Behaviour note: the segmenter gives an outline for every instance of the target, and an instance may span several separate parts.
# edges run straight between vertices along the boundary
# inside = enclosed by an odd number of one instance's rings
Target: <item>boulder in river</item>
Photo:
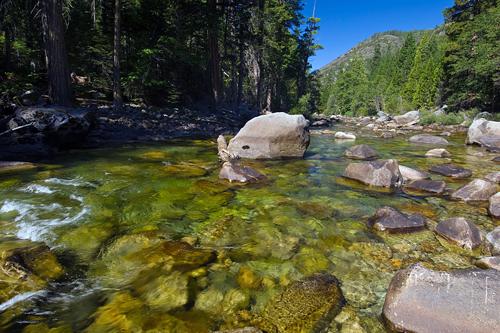
[[[425,228],[426,224],[425,218],[422,216],[417,214],[407,215],[402,213],[391,207],[386,206],[377,210],[374,216],[369,219],[369,224],[376,229],[380,231],[387,231],[393,233],[398,233],[411,232],[421,230]]]
[[[345,170],[343,175],[347,178],[356,180],[368,185],[381,187],[396,188],[400,187],[403,181],[403,178],[399,169],[399,165],[397,161],[392,159],[387,160],[380,160],[358,163],[350,163]]]
[[[493,231],[489,232],[486,236],[486,240],[490,248],[492,254],[495,255],[500,255],[500,227],[496,227]]]
[[[494,269],[500,271],[500,256],[491,256],[487,257],[482,257],[477,260],[475,264],[479,267],[481,268],[488,269]]]
[[[340,132],[340,131],[335,133],[335,137],[336,139],[345,140],[356,140],[356,135],[352,133],[348,132]]]
[[[374,159],[378,157],[378,153],[372,148],[369,145],[363,144],[359,145],[356,145],[347,149],[345,152],[345,156],[351,159],[368,160]]]
[[[316,274],[292,283],[282,292],[274,297],[266,306],[262,313],[262,325],[259,325],[264,331],[272,333],[305,332],[323,332],[328,326],[335,316],[339,313],[345,302],[338,280],[333,275],[327,274]]]
[[[484,135],[486,136],[482,136],[479,140],[480,144],[489,151],[494,152],[500,152],[500,135]]]
[[[400,164],[399,169],[403,177],[404,183],[416,180],[420,180],[429,179],[430,175],[427,173],[401,165]]]
[[[475,224],[461,217],[452,218],[442,221],[436,226],[435,231],[441,236],[455,243],[459,246],[466,249],[471,250],[476,248],[481,245],[482,239],[480,231]]]
[[[474,180],[452,193],[451,198],[458,200],[462,200],[467,202],[471,202],[488,201],[491,196],[497,192],[497,185],[488,181],[480,179],[474,179]]]
[[[303,157],[304,154],[309,144],[310,138],[308,128],[309,122],[301,115],[291,115],[281,112],[256,117],[247,122],[245,125],[229,143],[227,150],[234,156],[251,159],[270,159],[288,157]]]
[[[410,111],[402,115],[396,116],[394,117],[394,121],[399,125],[410,125],[418,123],[420,120],[420,112],[418,111]]]
[[[488,174],[489,175],[484,176],[485,180],[495,183],[500,184],[500,171],[499,171]]]
[[[447,140],[442,137],[425,134],[418,134],[420,135],[415,135],[409,138],[409,142],[417,144],[436,145],[446,145],[450,143]]]
[[[499,219],[500,219],[500,192],[497,192],[496,194],[490,197],[489,202],[489,214],[493,217]]]
[[[430,270],[419,264],[415,264],[406,269],[400,271],[393,277],[387,292],[383,309],[383,316],[390,329],[397,332],[414,332],[425,333],[448,332],[458,333],[485,332],[496,332],[500,326],[500,317],[497,312],[500,307],[500,272],[495,270],[481,270],[477,269],[457,270],[450,272],[443,272]]]
[[[429,170],[432,172],[448,177],[459,179],[461,179],[468,178],[472,176],[472,171],[468,169],[463,168],[457,165],[451,164],[447,163],[449,164],[444,164],[432,166]]]
[[[432,149],[428,151],[425,155],[427,157],[433,157],[442,158],[449,157],[452,155],[446,149],[440,148],[436,148],[438,149]]]
[[[440,195],[444,193],[446,189],[446,184],[444,181],[440,181],[425,179],[417,180],[410,182],[405,185],[405,190],[409,190],[411,192],[415,191],[416,192],[429,193],[436,194]]]
[[[493,158],[492,161],[493,162],[497,164],[500,164],[500,156],[497,156]]]
[[[222,167],[219,174],[219,178],[229,180],[229,182],[233,182],[246,183],[254,182],[267,178],[263,174],[250,167],[241,165],[235,162],[225,162]]]
[[[496,137],[500,137],[500,122],[491,121],[481,118],[473,121],[473,122],[469,128],[466,143],[469,144],[476,144],[483,145],[484,143],[480,141],[482,140],[490,141]]]

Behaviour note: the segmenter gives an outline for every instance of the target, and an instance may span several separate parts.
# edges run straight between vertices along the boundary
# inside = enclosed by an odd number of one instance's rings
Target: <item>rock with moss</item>
[[[340,287],[338,280],[333,276],[328,274],[317,274],[292,283],[279,294],[272,298],[266,306],[261,315],[261,323],[257,326],[267,332],[274,333],[320,332],[326,329],[335,316],[339,313],[345,302]]]
[[[46,245],[25,240],[11,239],[4,239],[0,241],[0,304],[19,294],[36,291],[45,288],[49,282],[62,276],[64,272],[63,268],[52,251]]]
[[[408,232],[412,232],[421,230],[425,228],[426,224],[426,219],[422,216],[418,214],[414,214],[410,215],[404,214],[391,207],[386,206],[381,208],[377,210],[374,216],[369,219],[369,225],[376,229],[380,231],[385,231],[395,233]]]

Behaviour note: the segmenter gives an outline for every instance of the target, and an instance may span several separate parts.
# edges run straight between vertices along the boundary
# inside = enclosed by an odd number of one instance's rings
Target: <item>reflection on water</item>
[[[431,227],[441,219],[459,215],[471,219],[485,232],[495,228],[484,208],[432,197],[413,197],[401,192],[391,193],[368,188],[339,178],[348,162],[342,152],[354,142],[337,142],[329,135],[314,135],[305,160],[253,161],[248,163],[268,176],[267,182],[245,186],[219,181],[215,141],[189,141],[77,152],[72,153],[36,170],[0,176],[0,236],[42,241],[51,247],[65,269],[65,274],[39,291],[23,293],[0,304],[0,324],[3,330],[33,332],[197,332],[251,326],[258,322],[273,296],[295,281],[319,272],[330,272],[339,279],[344,296],[348,304],[330,325],[330,332],[336,332],[341,328],[372,332],[385,331],[379,317],[389,281],[397,270],[418,261],[436,269],[469,268],[476,253],[460,250],[439,239],[429,230],[412,234],[396,235],[376,233],[367,227],[366,220],[380,206],[389,205],[408,213],[417,212],[426,216]],[[409,144],[402,138],[383,140],[367,135],[355,142],[371,144],[385,158],[394,158],[404,165],[424,170],[443,161],[423,157],[428,148]],[[496,169],[489,156],[477,156],[478,148],[464,147],[462,137],[454,137],[448,150],[452,153],[451,161],[474,170],[474,177],[480,177]],[[456,188],[468,181],[432,176],[446,181],[451,188]]]

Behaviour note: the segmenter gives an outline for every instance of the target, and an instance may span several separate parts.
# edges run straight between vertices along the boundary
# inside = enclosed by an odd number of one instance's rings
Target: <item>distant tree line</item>
[[[319,20],[302,16],[302,0],[49,0],[2,0],[0,7],[0,46],[4,52],[0,70],[0,89],[5,93],[13,94],[30,87],[49,92],[54,102],[67,105],[73,103],[73,97],[113,98],[119,108],[123,101],[141,101],[153,105],[183,105],[202,101],[214,105],[225,104],[237,106],[243,103],[262,110],[277,111],[299,110],[315,106],[310,97],[314,84],[310,69],[309,59],[318,47],[314,40]],[[70,84],[70,73],[88,78],[83,85]]]
[[[424,33],[414,32],[408,33],[402,47],[381,51],[377,44],[372,58],[366,60],[355,54],[334,76],[323,77],[321,84],[321,108],[324,112],[334,114],[367,115],[382,111],[395,114],[414,109],[431,109],[447,103],[451,111],[475,109],[482,111],[499,112],[500,62],[500,30],[497,25],[500,20],[500,8],[495,0],[472,0],[470,1],[457,1],[455,6],[445,11],[446,22],[444,26]]]

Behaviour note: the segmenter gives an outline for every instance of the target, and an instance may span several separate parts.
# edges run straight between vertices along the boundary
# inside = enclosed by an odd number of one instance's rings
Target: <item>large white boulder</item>
[[[474,120],[468,130],[468,134],[466,142],[468,144],[475,144],[484,145],[488,147],[493,147],[500,150],[499,143],[500,145],[500,122],[490,121],[483,118],[479,118],[481,119]]]
[[[232,155],[250,159],[270,159],[286,157],[303,157],[304,154],[309,144],[310,138],[308,128],[309,122],[301,115],[291,115],[281,112],[256,117],[247,122],[234,138],[230,140],[228,147],[228,152]]]

